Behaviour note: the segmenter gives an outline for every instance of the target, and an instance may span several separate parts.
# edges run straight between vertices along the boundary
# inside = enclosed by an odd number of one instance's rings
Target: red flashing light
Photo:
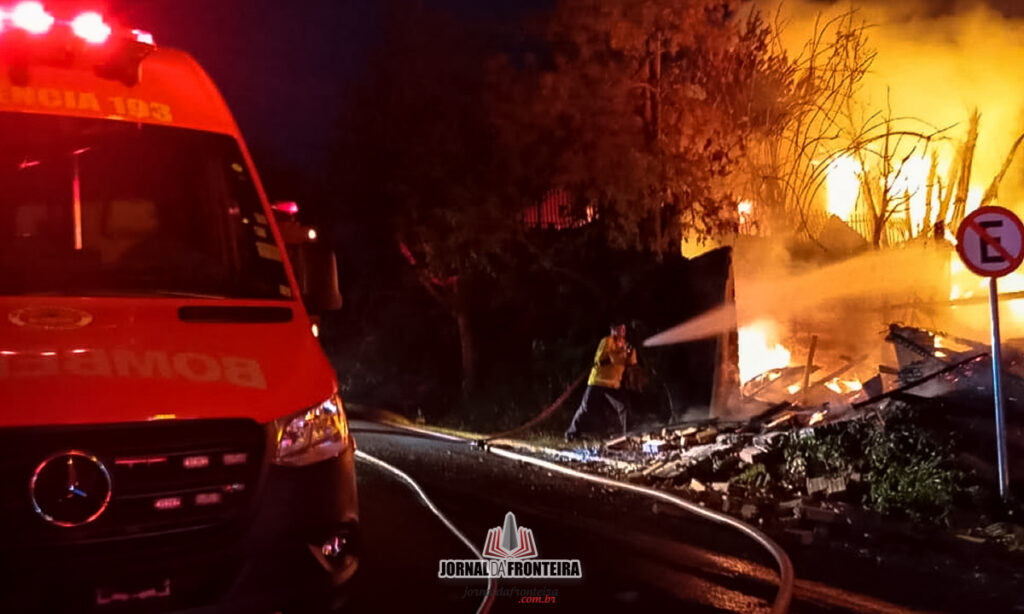
[[[297,203],[293,201],[288,201],[284,202],[276,202],[271,205],[273,210],[291,215],[297,215],[299,211],[299,208]]]
[[[74,36],[90,44],[101,45],[106,43],[114,36],[126,38],[140,44],[152,47],[156,47],[153,35],[146,30],[117,28],[106,22],[100,13],[93,11],[82,12],[70,20],[58,19],[45,8],[42,2],[35,0],[26,0],[17,4],[11,9],[0,8],[0,33],[13,27],[34,35],[42,35],[53,31],[55,25],[60,25],[62,32],[65,25]]]
[[[112,28],[104,22],[102,16],[95,12],[86,12],[75,17],[71,24],[71,28],[75,35],[89,43],[98,44],[102,44],[108,39],[112,32]]]
[[[10,19],[13,25],[32,34],[42,34],[48,32],[56,20],[52,15],[46,12],[42,4],[35,1],[27,1],[17,4],[10,14]]]
[[[155,46],[155,41],[154,37],[150,32],[138,29],[133,29],[132,34],[137,42],[151,46]]]

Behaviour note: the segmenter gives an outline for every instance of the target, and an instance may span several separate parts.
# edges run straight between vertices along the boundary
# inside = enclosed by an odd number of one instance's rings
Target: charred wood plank
[[[868,357],[868,355],[863,355],[847,363],[843,366],[827,374],[809,386],[807,390],[812,390],[827,383],[832,380],[840,376],[865,361]]]
[[[808,389],[812,367],[818,339],[818,335],[812,335],[806,365],[804,371],[801,389],[803,393],[805,403]]]
[[[939,376],[956,370],[974,361],[989,355],[989,352],[982,352],[949,365],[928,375],[922,377],[912,382],[866,400],[855,403],[851,406],[855,409],[865,407],[909,391]]]

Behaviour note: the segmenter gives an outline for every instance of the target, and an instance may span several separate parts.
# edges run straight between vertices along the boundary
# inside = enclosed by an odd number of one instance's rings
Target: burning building
[[[727,241],[734,251],[732,276],[723,306],[649,340],[656,344],[719,336],[722,353],[712,412],[719,415],[750,414],[769,404],[848,405],[899,384],[898,372],[913,363],[889,325],[953,332],[961,339],[986,339],[988,334],[987,281],[966,270],[954,253],[955,230],[966,214],[984,204],[997,204],[1024,213],[1024,173],[1016,155],[1024,136],[1024,83],[1013,73],[1024,58],[1024,22],[1009,20],[981,7],[959,15],[929,16],[905,5],[894,8],[868,2],[857,11],[818,16],[820,5],[797,6],[778,42],[792,52],[798,92],[831,85],[829,104],[785,120],[759,152],[775,167],[754,167],[753,181],[737,212],[738,234]],[[1024,336],[1024,274],[1017,272],[999,280],[1006,338]],[[948,364],[950,334],[914,341],[932,352],[925,362]],[[813,81],[820,74],[842,75],[825,81]],[[875,24],[867,46],[867,23]]]

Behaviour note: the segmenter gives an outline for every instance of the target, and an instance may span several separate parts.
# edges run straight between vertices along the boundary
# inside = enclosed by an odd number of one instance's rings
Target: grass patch
[[[906,517],[919,522],[945,522],[958,495],[963,491],[965,476],[956,466],[952,437],[925,430],[914,418],[914,412],[903,409],[886,414],[886,421],[869,418],[829,425],[815,430],[792,433],[782,443],[783,457],[782,476],[796,484],[809,477],[849,477],[855,472],[862,475],[865,487],[859,491],[862,506],[882,513]]]

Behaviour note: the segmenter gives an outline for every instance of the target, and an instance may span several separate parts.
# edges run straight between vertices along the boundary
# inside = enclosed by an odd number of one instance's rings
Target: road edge
[[[659,490],[597,475],[578,471],[532,456],[507,449],[512,446],[523,447],[512,440],[485,441],[485,435],[477,439],[441,432],[413,425],[402,417],[401,421],[369,420],[388,426],[443,440],[477,446],[485,452],[508,459],[533,465],[577,479],[597,483],[606,487],[629,491],[661,500],[715,523],[737,530],[756,542],[771,554],[779,568],[779,587],[771,610],[771,614],[781,614],[788,612],[792,598],[795,575],[792,563],[784,549],[761,530],[734,517],[708,509],[685,499]],[[392,412],[381,411],[377,415],[384,417]],[[367,419],[367,412],[361,415],[361,419]]]

